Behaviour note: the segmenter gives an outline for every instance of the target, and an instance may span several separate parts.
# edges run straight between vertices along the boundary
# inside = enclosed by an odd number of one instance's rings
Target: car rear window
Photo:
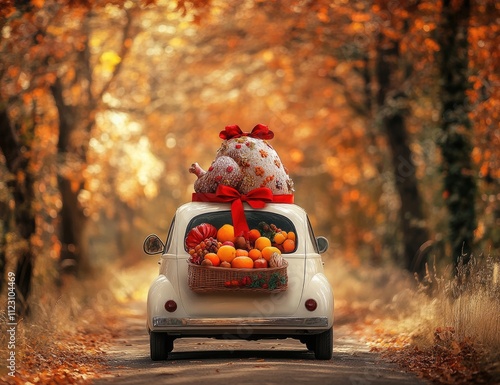
[[[246,219],[250,230],[252,229],[259,228],[259,224],[264,222],[270,225],[274,224],[277,228],[287,232],[297,233],[292,221],[286,217],[279,214],[258,210],[254,211],[245,211]],[[225,224],[232,224],[231,211],[227,210],[228,211],[221,211],[202,214],[191,219],[186,229],[185,238],[191,229],[203,223],[207,223],[212,225],[218,229]],[[296,247],[299,240],[296,239]],[[186,244],[184,246],[187,252]]]

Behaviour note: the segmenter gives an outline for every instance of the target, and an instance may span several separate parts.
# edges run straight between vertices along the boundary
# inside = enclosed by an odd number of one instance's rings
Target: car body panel
[[[292,222],[297,236],[296,250],[292,253],[282,254],[287,262],[288,285],[285,291],[267,293],[247,291],[234,291],[210,293],[196,293],[189,288],[187,281],[188,260],[189,255],[184,246],[185,235],[193,218],[218,212],[230,212],[230,203],[192,202],[183,205],[177,209],[160,262],[159,274],[152,283],[148,295],[147,318],[148,330],[168,333],[177,338],[185,336],[210,336],[233,335],[240,338],[246,338],[266,335],[279,337],[294,336],[313,333],[319,333],[331,328],[333,323],[333,295],[331,287],[323,273],[323,265],[305,210],[294,204],[267,204],[264,209],[255,209],[266,214],[283,216]],[[317,302],[317,308],[312,312],[305,309],[304,302],[313,297]],[[168,300],[174,300],[178,305],[175,312],[168,312],[163,305]],[[245,203],[245,213],[250,216],[253,209]]]

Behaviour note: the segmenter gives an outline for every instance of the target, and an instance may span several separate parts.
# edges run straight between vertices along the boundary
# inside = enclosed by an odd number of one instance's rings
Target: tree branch
[[[116,78],[120,72],[123,65],[124,60],[130,51],[131,45],[127,43],[127,40],[131,38],[132,25],[133,19],[132,15],[132,11],[128,10],[126,12],[126,22],[124,26],[122,35],[121,44],[121,48],[119,53],[120,61],[115,67],[111,76],[108,80],[104,85],[96,100],[101,101],[104,95],[109,89],[111,85]]]
[[[365,117],[369,116],[370,111],[361,103],[355,100],[352,93],[348,92],[346,84],[343,80],[338,77],[333,75],[329,75],[328,78],[335,83],[341,86],[344,90],[343,94],[345,98],[348,105],[358,114]]]
[[[8,169],[11,173],[15,173],[19,167],[21,162],[22,156],[18,138],[15,131],[12,126],[10,119],[8,115],[7,109],[2,109],[0,112],[0,149],[4,155],[6,160],[6,164]]]

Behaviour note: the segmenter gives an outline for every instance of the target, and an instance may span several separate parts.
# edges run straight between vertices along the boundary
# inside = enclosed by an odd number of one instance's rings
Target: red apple
[[[254,268],[267,268],[268,266],[268,262],[267,260],[263,258],[259,258],[254,261]]]

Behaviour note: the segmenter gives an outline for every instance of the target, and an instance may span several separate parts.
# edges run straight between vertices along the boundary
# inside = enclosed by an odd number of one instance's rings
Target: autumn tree
[[[90,46],[96,25],[92,26],[97,15],[90,10],[83,19],[82,28],[77,38],[81,42],[67,62],[67,70],[56,77],[55,81],[51,86],[51,91],[58,111],[59,121],[59,136],[57,148],[59,156],[70,172],[60,173],[58,183],[62,201],[62,206],[60,214],[61,226],[61,264],[63,272],[69,272],[73,274],[77,272],[88,273],[90,269],[90,264],[86,250],[85,230],[86,216],[78,197],[85,184],[83,172],[87,164],[87,157],[88,145],[95,122],[95,117],[101,106],[103,96],[118,75],[131,44],[131,27],[133,18],[130,11],[123,10],[124,20],[117,46],[118,54],[113,50],[102,53],[101,63],[111,60],[108,77],[105,81],[97,85],[95,66],[90,50]],[[106,54],[112,58],[107,59]]]
[[[109,8],[106,2],[73,1],[69,4],[64,2],[52,3],[36,2],[24,4],[1,1],[2,50],[5,58],[1,66],[2,94],[2,127],[1,146],[7,167],[19,183],[11,186],[15,202],[14,213],[20,237],[30,246],[30,235],[34,228],[34,213],[27,214],[35,188],[28,173],[30,160],[29,142],[22,143],[17,140],[23,116],[17,114],[11,122],[8,109],[15,103],[24,104],[34,101],[31,108],[33,120],[28,124],[34,129],[28,137],[31,141],[37,135],[37,125],[53,116],[51,109],[45,101],[49,100],[47,90],[51,93],[58,117],[57,164],[57,178],[62,203],[59,217],[62,273],[88,272],[90,264],[85,254],[85,226],[87,218],[81,197],[85,183],[88,143],[95,124],[96,115],[102,110],[102,101],[119,73],[124,59],[131,45],[133,13],[142,6],[138,3],[130,3],[125,6],[117,1]],[[27,297],[31,283],[31,272],[34,261],[33,253],[17,255],[18,265],[28,267],[18,269],[19,287],[26,287],[19,292],[19,298]],[[200,9],[202,14],[208,1],[178,1],[175,11],[187,12],[192,9]],[[5,218],[2,233],[0,260],[0,270],[5,274],[8,222]],[[34,113],[37,100],[45,103],[38,109],[45,114],[43,118]],[[2,201],[2,211],[8,212],[10,197]],[[122,29],[121,33],[115,33],[117,22]],[[40,183],[40,191],[45,191],[45,183]],[[19,218],[26,222],[19,223]]]
[[[35,232],[35,213],[32,206],[35,198],[34,178],[31,171],[33,153],[31,146],[39,125],[48,119],[39,117],[37,108],[47,108],[46,103],[39,103],[48,97],[47,91],[50,87],[60,114],[59,144],[60,164],[59,183],[63,205],[61,212],[61,238],[63,246],[61,254],[61,261],[68,261],[68,253],[84,248],[80,243],[85,217],[82,212],[77,198],[80,176],[74,178],[81,170],[85,154],[81,149],[85,147],[85,136],[92,124],[95,105],[94,100],[90,100],[90,108],[74,108],[84,97],[73,105],[67,103],[79,88],[78,82],[70,83],[71,91],[62,89],[71,79],[73,72],[71,56],[65,51],[74,44],[78,48],[84,47],[85,40],[69,30],[60,29],[56,24],[64,25],[65,4],[43,7],[27,7],[10,11],[3,34],[2,48],[6,52],[1,72],[3,85],[2,99],[10,101],[4,102],[2,110],[0,145],[7,168],[12,176],[7,183],[13,198],[13,215],[16,232],[22,241],[22,247],[17,247],[16,280],[19,304],[16,309],[23,314],[27,314],[27,302],[32,282],[32,274],[36,258],[31,239]],[[8,222],[6,215],[2,229],[2,246],[0,264],[5,274]],[[71,16],[77,18],[88,11],[75,5],[76,9],[71,9]],[[9,109],[19,111],[25,109],[28,113],[9,114]],[[88,53],[85,49],[74,49],[79,53]],[[76,137],[75,132],[84,133],[80,138]],[[87,78],[83,84],[93,83]],[[106,83],[100,93],[107,90]],[[62,263],[63,267],[76,267]],[[81,71],[84,76],[90,73]],[[29,132],[24,127],[31,127]],[[75,166],[80,168],[75,173]]]
[[[141,11],[141,4],[120,4],[109,12],[100,12],[102,4],[97,1],[93,9],[87,9],[83,15],[81,29],[75,32],[74,38],[77,42],[68,54],[64,68],[51,86],[51,90],[59,115],[59,129],[58,152],[66,165],[67,173],[60,173],[58,180],[62,201],[62,208],[60,213],[61,227],[61,260],[62,272],[74,273],[80,271],[85,274],[89,272],[91,263],[86,248],[87,243],[86,232],[87,215],[82,200],[83,193],[88,192],[86,183],[89,143],[96,125],[96,117],[111,108],[104,101],[105,97],[113,98],[113,91],[121,89],[117,82],[124,68],[124,64],[140,31]],[[184,13],[190,12],[199,18],[206,12],[209,0],[174,2],[175,7],[169,12]],[[121,224],[130,222],[131,213],[126,201],[117,212],[126,216],[120,220]],[[134,88],[140,88],[140,84],[134,83]],[[118,24],[120,31],[116,33]]]
[[[499,3],[492,1],[473,2],[468,31],[470,88],[466,91],[469,102],[469,116],[472,125],[470,133],[473,146],[472,154],[473,166],[476,171],[476,185],[477,191],[476,208],[477,228],[475,232],[476,250],[498,250],[500,246],[500,203],[498,195],[500,188],[500,139],[498,128],[500,120],[500,87],[496,86],[500,83],[500,52],[496,47],[500,46],[500,27],[493,16],[497,13]]]
[[[466,262],[470,257],[474,240],[474,230],[476,226],[475,204],[476,184],[471,159],[472,146],[471,141],[471,124],[469,116],[469,105],[467,94],[469,88],[468,51],[468,27],[471,11],[471,0],[466,0],[454,2],[449,0],[442,0],[441,21],[439,28],[438,40],[440,47],[440,56],[439,61],[442,109],[441,116],[441,151],[443,156],[442,169],[444,180],[444,192],[449,213],[450,240],[452,245],[453,260],[457,263],[460,257],[464,256]]]
[[[358,2],[354,5],[339,5],[321,1],[305,5],[293,4],[283,5],[281,14],[300,8],[304,16],[293,23],[287,35],[293,37],[300,30],[300,38],[282,43],[288,47],[297,47],[312,45],[316,48],[317,56],[324,57],[325,67],[321,70],[343,94],[345,106],[351,109],[350,122],[344,122],[342,131],[348,131],[348,125],[362,120],[364,125],[366,146],[379,147],[380,140],[375,138],[378,134],[373,126],[374,121],[385,136],[391,157],[386,160],[372,156],[373,167],[382,173],[386,167],[390,167],[400,203],[399,216],[403,248],[398,257],[409,271],[424,274],[426,259],[424,249],[430,238],[427,228],[413,154],[411,148],[413,139],[409,133],[407,118],[411,112],[411,88],[413,72],[412,60],[402,47],[404,39],[408,39],[412,23],[418,19],[418,1],[402,5],[395,2]],[[330,135],[337,135],[334,129],[329,128]],[[330,106],[332,112],[337,108]],[[322,139],[320,143],[329,143]],[[344,69],[339,71],[336,67]]]
[[[17,257],[11,262],[16,276],[17,302],[16,311],[24,316],[29,313],[28,299],[32,285],[32,278],[36,257],[33,239],[36,235],[35,191],[34,182],[36,178],[35,166],[32,157],[35,145],[36,120],[40,118],[38,113],[39,103],[32,97],[38,91],[39,83],[44,77],[43,71],[37,72],[36,67],[38,63],[38,51],[33,48],[33,33],[36,29],[30,10],[30,4],[24,4],[17,12],[7,7],[3,7],[1,13],[6,17],[1,19],[2,35],[0,42],[2,57],[0,72],[1,89],[0,94],[0,146],[7,172],[3,179],[2,186],[8,194],[2,196],[2,205],[5,211],[2,217],[2,225],[0,259],[2,274],[0,281],[4,282],[5,267],[8,262],[6,256],[8,249]]]
[[[426,228],[422,205],[422,201],[410,144],[411,139],[408,133],[407,122],[407,116],[409,112],[409,96],[408,83],[413,71],[412,64],[404,55],[401,48],[401,40],[409,31],[409,25],[412,21],[410,16],[416,12],[416,5],[411,3],[402,8],[390,10],[384,7],[384,2],[380,2],[380,15],[386,28],[380,28],[377,44],[376,75],[378,86],[377,96],[378,118],[387,136],[389,146],[391,150],[395,184],[400,198],[401,206],[399,215],[401,224],[404,244],[404,258],[406,270],[419,273],[421,277],[425,274],[426,252],[422,249],[429,240],[429,235]]]
[[[31,239],[35,232],[35,215],[33,207],[34,202],[33,175],[30,169],[28,153],[33,139],[32,126],[25,133],[23,141],[20,137],[19,132],[12,123],[8,110],[4,108],[0,112],[0,148],[5,158],[5,163],[11,176],[5,181],[13,197],[14,205],[13,222],[9,221],[9,210],[4,207],[4,216],[2,216],[2,229],[0,245],[0,273],[2,274],[0,282],[4,282],[6,258],[7,235],[12,223],[14,227],[12,230],[21,240],[18,247],[18,256],[15,271],[16,297],[16,313],[24,315],[28,314],[29,310],[28,298],[31,290],[35,256],[32,248]]]

